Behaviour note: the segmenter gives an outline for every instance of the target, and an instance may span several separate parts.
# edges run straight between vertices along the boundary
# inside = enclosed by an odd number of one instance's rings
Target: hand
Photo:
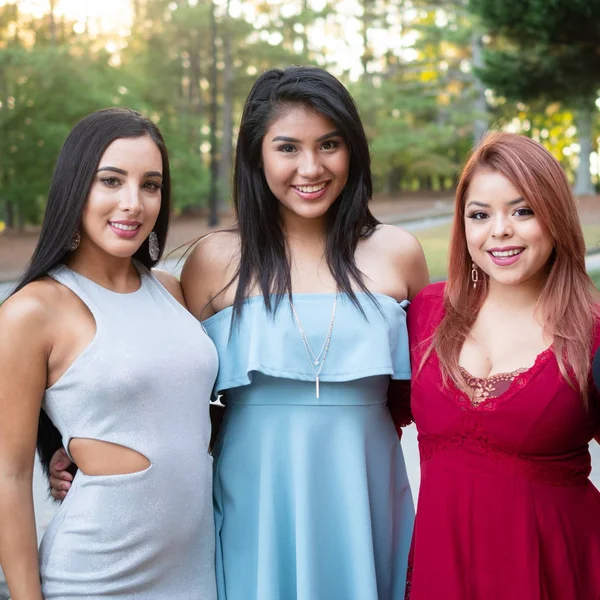
[[[63,447],[53,454],[49,467],[51,492],[52,497],[57,500],[62,500],[65,498],[73,480],[73,476],[66,470],[72,463]]]

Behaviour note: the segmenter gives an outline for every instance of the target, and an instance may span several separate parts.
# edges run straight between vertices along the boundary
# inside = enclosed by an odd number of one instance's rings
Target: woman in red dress
[[[488,136],[468,161],[457,190],[448,283],[428,286],[416,297],[408,312],[413,372],[412,410],[419,434],[422,476],[406,595],[412,600],[600,600],[600,493],[590,481],[589,441],[600,436],[600,399],[590,380],[591,357],[600,344],[597,294],[585,270],[583,237],[571,191],[558,162],[539,144],[522,136],[501,133]]]

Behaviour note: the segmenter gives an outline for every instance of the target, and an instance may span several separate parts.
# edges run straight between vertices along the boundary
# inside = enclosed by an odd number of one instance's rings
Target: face
[[[115,140],[106,150],[100,160],[93,184],[82,215],[81,238],[81,249],[93,247],[115,257],[130,257],[136,252],[153,229],[161,207],[162,159],[158,146],[147,136],[137,138],[124,138]]]
[[[545,279],[550,258],[553,248],[553,239],[541,224],[534,212],[511,182],[500,173],[488,170],[481,170],[475,174],[468,189],[465,207],[465,227],[468,250],[474,263],[490,277],[490,284],[516,285],[525,283],[540,282]]]
[[[323,217],[342,191],[348,179],[349,161],[349,152],[346,144],[340,133],[329,119],[317,112],[303,107],[292,107],[273,122],[268,129],[264,137],[262,147],[262,164],[266,180],[272,192],[279,200],[284,218],[294,215],[301,218],[314,219]]]

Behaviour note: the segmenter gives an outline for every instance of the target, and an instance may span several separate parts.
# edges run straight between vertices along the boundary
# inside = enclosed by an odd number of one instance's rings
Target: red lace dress
[[[418,430],[421,461],[421,482],[407,584],[407,598],[414,600],[600,600],[600,493],[588,479],[591,466],[587,442],[600,433],[599,399],[596,393],[590,393],[591,411],[586,411],[579,393],[569,386],[561,375],[552,348],[539,355],[531,368],[488,379],[469,378],[476,392],[474,402],[451,383],[444,390],[436,354],[432,354],[413,380],[411,406]],[[443,315],[443,284],[433,284],[418,295],[408,312],[413,370],[416,374],[428,341]],[[599,330],[595,346],[600,342]]]

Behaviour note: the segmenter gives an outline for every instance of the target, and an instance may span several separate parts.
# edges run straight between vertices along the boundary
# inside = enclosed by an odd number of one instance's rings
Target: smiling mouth
[[[134,231],[140,228],[142,224],[134,224],[130,225],[126,224],[113,222],[109,222],[110,225],[115,228],[120,230],[127,231]]]
[[[303,193],[313,193],[318,192],[324,189],[328,184],[328,182],[318,183],[320,184],[308,185],[293,185],[292,187]]]
[[[525,248],[518,248],[516,249],[512,249],[503,251],[497,250],[489,251],[490,254],[496,258],[507,258],[515,256],[523,252]]]

